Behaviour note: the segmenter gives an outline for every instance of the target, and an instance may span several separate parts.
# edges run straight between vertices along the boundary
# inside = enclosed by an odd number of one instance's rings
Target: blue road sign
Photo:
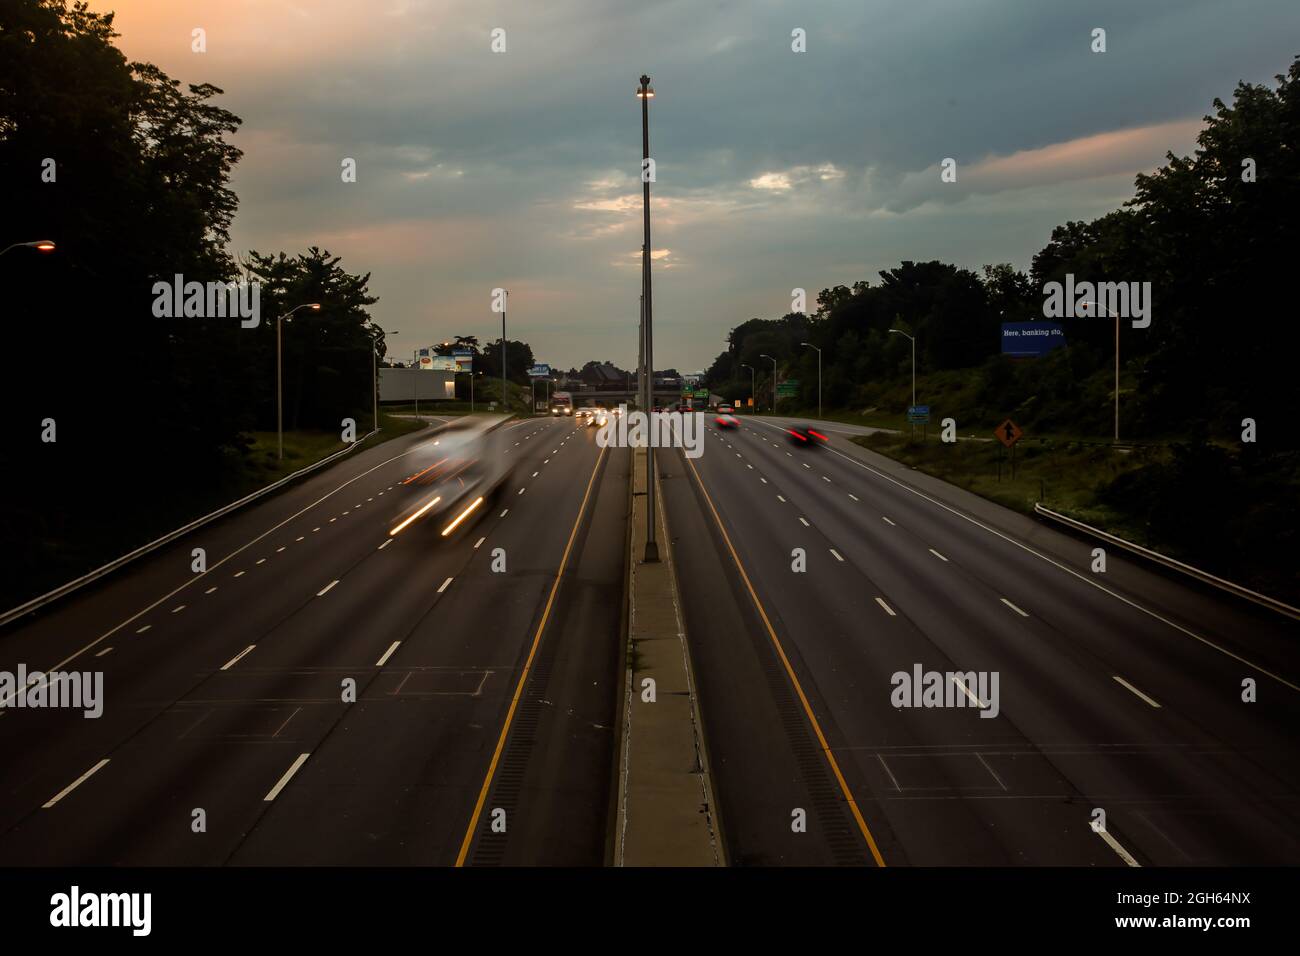
[[[537,364],[529,368],[527,375],[531,377],[546,377],[550,375],[551,371],[549,364]]]
[[[1039,357],[1067,343],[1063,329],[1059,324],[1047,322],[1002,323],[1001,346],[1002,354],[1013,357]]]
[[[912,424],[928,424],[930,420],[930,407],[927,405],[908,406],[908,422]]]

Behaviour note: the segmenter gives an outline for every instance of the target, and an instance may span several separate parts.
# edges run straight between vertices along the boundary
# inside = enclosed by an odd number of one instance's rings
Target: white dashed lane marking
[[[336,579],[316,594],[317,597],[321,597],[327,593],[339,583],[339,579]]]
[[[309,751],[300,755],[273,788],[264,798],[264,802],[270,802],[274,800],[310,755]]]
[[[1113,679],[1154,708],[1158,709],[1162,706],[1149,696],[1138,689],[1119,675],[1112,675]]]
[[[256,645],[249,645],[242,651],[220,668],[221,671],[227,671],[232,667],[240,660],[252,651]]]
[[[1029,614],[1004,597],[1000,599],[1004,604],[1023,617],[1029,617]]]
[[[109,763],[109,758],[104,758],[92,767],[67,787],[51,799],[41,806],[44,809],[48,809],[54,806],[87,779]]]

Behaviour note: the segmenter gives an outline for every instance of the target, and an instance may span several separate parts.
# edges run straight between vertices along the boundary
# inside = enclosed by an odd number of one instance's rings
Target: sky
[[[509,289],[509,337],[529,342],[537,359],[563,369],[594,359],[635,366],[642,231],[639,75],[649,73],[656,93],[650,108],[655,366],[690,371],[707,368],[739,322],[791,312],[791,292],[869,280],[903,260],[939,259],[972,269],[1004,261],[1025,269],[1058,223],[1096,218],[1132,197],[1134,175],[1161,165],[1167,151],[1188,155],[1215,96],[1229,100],[1238,81],[1272,84],[1299,51],[1300,3],[1289,0],[649,0],[89,0],[92,10],[112,11],[126,57],[155,63],[183,83],[211,82],[226,92],[216,102],[244,119],[232,141],[245,152],[231,180],[241,204],[232,229],[231,254],[326,248],[352,273],[371,273],[372,313],[396,356],[458,334],[496,339],[501,317],[491,311],[493,288]],[[941,163],[956,160],[956,182],[941,181]],[[343,182],[343,160],[356,160],[356,182]],[[1096,28],[1105,29],[1105,53],[1092,52]],[[194,52],[193,29],[205,30],[206,51]],[[504,30],[505,52],[492,51],[495,29]],[[792,50],[796,28],[807,37],[803,53]]]

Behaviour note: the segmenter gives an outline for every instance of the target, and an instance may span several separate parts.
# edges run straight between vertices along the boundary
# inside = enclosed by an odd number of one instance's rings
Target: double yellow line
[[[593,469],[576,518],[567,542],[550,592],[510,705],[455,863],[456,868],[464,866],[507,739],[509,730],[528,679],[534,659],[550,614],[598,473],[607,449],[602,448]]]
[[[719,515],[692,460],[683,456],[690,468],[715,520],[718,528],[767,631],[772,644],[801,703],[823,753],[870,851],[877,866],[884,868],[886,864],[833,754],[816,716],[750,579],[734,547]]]

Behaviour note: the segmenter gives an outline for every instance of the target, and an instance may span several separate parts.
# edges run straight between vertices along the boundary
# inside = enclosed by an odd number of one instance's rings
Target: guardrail
[[[140,547],[80,577],[12,609],[0,615],[1,626],[55,601],[198,528],[262,497],[292,481],[326,465],[352,452],[369,438],[378,433],[380,429],[373,429],[354,443],[273,483]]]
[[[1089,534],[1169,568],[1188,575],[1217,588],[1296,620],[1300,620],[1300,610],[1281,601],[1216,576],[1187,564],[1126,540],[1044,507],[1039,503],[1035,503],[1035,513],[1049,518],[1076,530]]]

